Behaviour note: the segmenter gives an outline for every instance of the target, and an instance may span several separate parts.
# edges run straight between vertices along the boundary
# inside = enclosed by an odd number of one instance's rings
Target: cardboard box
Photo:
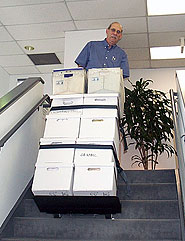
[[[113,152],[111,149],[77,149],[79,148],[75,149],[74,164],[77,165],[92,165],[109,166],[110,164],[115,162]]]
[[[94,117],[96,118],[81,118],[81,122],[80,129],[79,139],[87,139],[91,140],[95,139],[113,141],[117,152],[119,153],[119,137],[118,122],[117,118],[102,117],[98,118]]]
[[[55,196],[69,196],[73,195],[73,191],[72,190],[74,174],[73,171],[73,165],[69,166],[64,166],[57,164],[58,165],[53,165],[42,167],[36,167],[34,176],[33,181],[32,190],[33,194],[37,196],[37,195],[42,196],[42,195]]]
[[[84,93],[86,88],[86,71],[82,68],[73,68],[69,69],[65,69],[57,70],[53,70],[52,76],[53,84],[53,94],[67,94]]]
[[[93,107],[95,108],[84,109],[83,114],[83,116],[89,116],[87,115],[93,116],[93,114],[95,118],[95,116],[114,117],[118,117],[121,111],[122,111],[120,107],[120,95],[117,93],[103,93],[99,94],[84,94],[84,105],[94,106]],[[116,109],[112,109],[111,106],[114,106],[117,107],[117,111]],[[106,106],[105,107],[103,110],[102,107],[102,106]],[[101,107],[99,110],[98,106],[101,106]],[[109,106],[111,107],[109,108],[108,108]]]
[[[120,95],[120,102],[121,114],[123,113],[123,109],[125,97],[124,83],[122,69],[118,68],[101,68],[97,69],[89,69],[88,72],[88,93],[119,93]]]
[[[75,145],[75,141],[72,141],[68,140],[68,141],[60,139],[43,139],[43,137],[40,141],[40,148],[38,154],[36,165],[36,167],[40,167],[51,166],[60,164],[61,165],[72,165],[74,160],[74,147],[68,148],[64,148],[60,145],[71,144]]]
[[[49,112],[48,116],[54,116],[59,118],[78,117],[80,118],[83,114],[83,109],[68,109],[64,110],[54,110]]]
[[[116,181],[114,164],[112,162],[112,165],[108,166],[95,166],[97,165],[79,166],[75,165],[73,192],[74,196],[116,196],[116,190],[117,192],[116,185]]]
[[[60,107],[70,106],[83,105],[84,100],[83,95],[84,94],[76,94],[72,95],[53,95],[49,97],[53,100],[52,101],[51,107],[57,107],[62,106]]]
[[[46,118],[46,122],[44,134],[44,138],[54,138],[58,137],[63,138],[77,138],[79,134],[80,120],[80,118],[78,117],[58,117],[54,115],[53,116],[49,115]]]

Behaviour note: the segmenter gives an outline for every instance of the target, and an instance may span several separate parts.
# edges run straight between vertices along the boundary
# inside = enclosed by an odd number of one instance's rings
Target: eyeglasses
[[[114,28],[109,29],[114,33],[117,32],[117,34],[119,34],[123,32],[119,30],[117,30]]]

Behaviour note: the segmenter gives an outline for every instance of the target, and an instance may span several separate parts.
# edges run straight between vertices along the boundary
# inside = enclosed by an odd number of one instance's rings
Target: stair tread
[[[38,238],[40,239],[36,238],[25,238],[27,237],[23,238],[22,237],[18,238],[20,237],[16,238],[12,237],[13,238],[2,238],[2,241],[82,241],[81,239],[48,239],[46,238],[42,239]],[[95,239],[88,239],[88,241],[107,241],[107,238],[106,240],[104,239],[98,240],[100,239],[93,240]],[[146,240],[140,240],[136,239],[134,240],[141,241],[157,241],[155,240],[148,240],[144,239]],[[170,239],[166,240],[168,239],[163,240],[165,239],[161,239],[159,240],[158,238],[158,241],[171,241],[171,239],[169,240]],[[178,240],[176,239],[172,241],[181,241],[179,238]],[[123,239],[125,240],[121,240],[124,241],[131,241],[129,240]],[[115,241],[117,240],[112,240]],[[82,240],[84,241],[86,240]]]
[[[176,200],[125,200],[121,200],[122,212],[123,213],[112,215],[118,218],[124,218],[129,217],[133,219],[139,217],[143,219],[144,218],[167,218],[171,219],[175,217],[179,217],[178,201]],[[34,200],[25,200],[26,204],[25,203],[26,209],[24,215],[27,217],[44,217],[53,218],[53,214],[41,213],[38,208],[34,202]],[[77,217],[90,218],[88,217],[104,218],[104,215],[82,215],[78,214],[74,215],[70,215],[75,218]],[[69,215],[64,213],[63,217],[68,217]]]
[[[122,240],[126,239],[131,240],[136,240],[142,239],[146,240],[154,239],[158,240],[163,239],[167,239],[176,240],[180,239],[180,222],[178,219],[166,220],[167,219],[159,220],[152,220],[146,219],[142,220],[135,219],[137,220],[127,220],[123,219],[111,220],[103,219],[105,220],[95,219],[90,220],[76,219],[55,219],[51,222],[51,218],[15,218],[14,223],[14,235],[18,237],[23,236],[33,238],[43,238],[47,237],[50,238],[73,239],[77,239],[87,240],[91,239],[95,240],[99,239],[112,240]]]

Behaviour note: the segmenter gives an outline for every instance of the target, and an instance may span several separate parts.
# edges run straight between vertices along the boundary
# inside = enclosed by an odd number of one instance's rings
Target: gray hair
[[[119,24],[121,28],[121,32],[123,32],[123,28],[121,24],[118,22],[112,22],[108,27],[107,29],[110,29],[113,24]]]

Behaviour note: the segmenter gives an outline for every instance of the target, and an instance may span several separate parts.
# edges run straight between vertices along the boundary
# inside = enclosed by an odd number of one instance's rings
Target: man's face
[[[121,40],[122,36],[122,29],[120,25],[116,23],[112,24],[110,29],[106,29],[107,39],[107,41],[111,46],[117,44],[118,41]]]

